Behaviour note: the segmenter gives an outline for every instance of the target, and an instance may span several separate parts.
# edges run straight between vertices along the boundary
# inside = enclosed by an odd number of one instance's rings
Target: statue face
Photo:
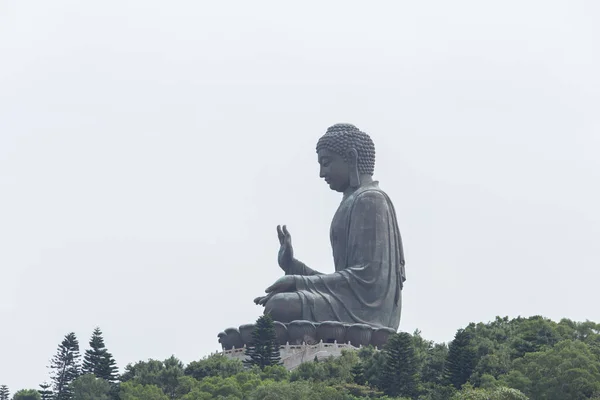
[[[350,165],[344,160],[342,156],[326,149],[321,149],[318,153],[318,161],[320,165],[320,177],[324,179],[332,190],[339,192],[343,192],[350,186]]]

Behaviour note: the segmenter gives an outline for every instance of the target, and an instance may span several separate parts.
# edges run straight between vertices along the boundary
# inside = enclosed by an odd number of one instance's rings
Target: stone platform
[[[358,348],[348,344],[326,343],[321,342],[315,345],[301,344],[303,345],[290,345],[289,343],[279,348],[281,360],[284,367],[289,370],[293,370],[303,363],[309,361],[314,361],[315,357],[319,360],[323,360],[330,357],[340,357],[343,350],[357,350]],[[246,346],[242,348],[233,348],[229,350],[224,350],[222,354],[226,357],[232,359],[236,359],[243,361],[248,358],[245,354]]]
[[[364,324],[346,324],[334,321],[315,323],[309,321],[299,320],[288,323],[274,322],[278,343],[294,346],[325,344],[347,345],[356,348],[370,345],[377,348],[382,348],[390,335],[397,333],[394,329],[383,327],[377,327]],[[252,333],[256,324],[247,324],[234,328],[229,328],[217,335],[224,351],[244,348],[251,345]]]

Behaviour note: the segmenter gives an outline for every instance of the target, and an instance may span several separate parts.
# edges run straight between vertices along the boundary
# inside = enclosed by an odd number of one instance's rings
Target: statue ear
[[[349,169],[349,182],[351,187],[360,187],[360,177],[358,169],[358,153],[356,149],[352,148],[347,151],[347,157]]]

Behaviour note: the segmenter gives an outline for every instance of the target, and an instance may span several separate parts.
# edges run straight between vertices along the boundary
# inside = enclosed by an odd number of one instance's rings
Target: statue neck
[[[358,189],[363,186],[373,183],[373,179],[371,175],[365,174],[361,174],[360,177],[360,182],[359,186],[348,186],[344,192],[343,191],[343,196],[344,200],[346,198],[353,193]]]

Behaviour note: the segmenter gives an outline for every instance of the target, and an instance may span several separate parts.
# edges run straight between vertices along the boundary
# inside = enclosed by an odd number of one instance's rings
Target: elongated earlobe
[[[356,188],[360,186],[360,176],[358,168],[358,154],[356,149],[350,149],[348,152],[349,179],[350,186]]]

